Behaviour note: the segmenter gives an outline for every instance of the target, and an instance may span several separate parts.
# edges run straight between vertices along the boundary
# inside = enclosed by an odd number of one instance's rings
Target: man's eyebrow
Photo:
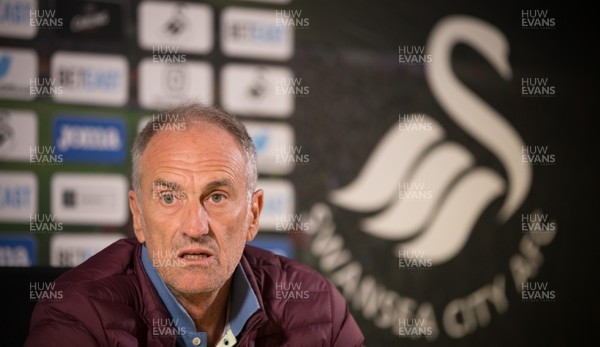
[[[182,186],[175,182],[166,181],[161,179],[158,179],[153,182],[152,188],[153,190],[157,188],[164,189],[178,190],[182,190]]]
[[[232,188],[235,187],[234,183],[229,179],[223,179],[221,180],[213,181],[209,183],[205,186],[205,190],[211,190],[222,187],[228,187]]]

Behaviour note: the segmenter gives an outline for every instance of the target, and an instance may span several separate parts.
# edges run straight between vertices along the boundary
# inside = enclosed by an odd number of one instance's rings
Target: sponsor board
[[[269,60],[286,60],[291,58],[294,52],[294,31],[293,27],[287,26],[278,26],[277,21],[276,10],[256,9],[237,7],[228,7],[221,13],[221,49],[227,56],[247,58],[255,58]]]
[[[31,25],[31,13],[38,9],[38,0],[13,0],[11,1],[4,1],[0,2],[0,37],[23,39],[33,39],[37,34],[39,28],[35,25]]]
[[[121,226],[126,223],[129,215],[127,196],[129,186],[127,178],[119,174],[83,174],[57,173],[51,177],[51,213],[55,216],[57,221],[67,224],[86,225]]]
[[[221,72],[221,102],[224,108],[231,112],[240,115],[257,115],[278,118],[283,118],[288,117],[294,112],[294,96],[290,94],[277,93],[277,84],[279,80],[293,78],[293,74],[290,69],[282,67],[262,65],[238,64],[227,64]]]
[[[38,205],[38,179],[33,172],[2,171],[0,174],[0,221],[4,222],[29,223],[30,215],[37,213]]]
[[[26,110],[0,109],[0,160],[5,161],[14,161],[25,162],[30,161],[30,154],[31,146],[36,146],[38,142],[38,123],[36,114],[32,111]]]
[[[259,173],[270,174],[289,174],[294,168],[294,162],[282,162],[278,160],[278,150],[281,148],[291,148],[294,144],[294,133],[292,128],[289,124],[283,123],[275,123],[247,121],[244,124],[255,145],[257,153],[257,167]]]
[[[64,24],[57,32],[60,36],[77,38],[82,39],[118,39],[122,37],[123,29],[123,21],[121,4],[101,1],[92,1],[87,0],[75,2],[57,1],[56,6],[57,17],[64,19]]]
[[[101,117],[91,118],[68,116],[57,116],[53,122],[53,134],[52,141],[58,155],[62,155],[65,162],[103,163],[114,164],[120,164],[125,161],[127,154],[127,150],[126,125],[124,119],[109,117]]]
[[[35,51],[30,49],[10,48],[0,47],[0,99],[34,100],[36,94],[32,94],[30,88],[30,79],[37,78],[38,72],[38,57]]]
[[[35,237],[30,235],[8,234],[0,234],[0,267],[28,267],[37,265],[37,241]]]
[[[62,93],[52,95],[55,101],[60,102],[82,104],[93,104],[115,106],[122,106],[126,104],[129,94],[129,75],[127,59],[122,55],[81,53],[60,51],[51,56],[51,75],[58,87],[62,87]]]
[[[213,88],[214,80],[212,67],[206,62],[188,61],[183,64],[155,63],[151,58],[145,58],[140,62],[138,70],[139,74],[138,93],[139,104],[144,108],[151,109],[161,109],[170,107],[191,100],[209,105],[213,104],[214,95]]]
[[[70,233],[51,236],[50,245],[50,266],[57,267],[74,267],[79,265],[103,249],[116,241],[125,237],[124,235],[117,233],[96,234],[90,233]]]
[[[281,179],[259,179],[257,183],[257,189],[264,189],[264,196],[263,209],[261,213],[260,224],[261,230],[276,230],[278,223],[282,216],[289,216],[294,214],[295,210],[295,192],[293,184],[290,181]]]
[[[306,175],[323,175],[324,179],[303,184],[299,211],[308,224],[306,232],[311,238],[308,250],[317,264],[351,305],[358,323],[370,330],[371,336],[380,335],[382,344],[397,338],[437,340],[444,346],[462,341],[468,345],[482,345],[473,341],[498,328],[508,312],[522,304],[514,298],[554,300],[552,284],[544,281],[532,283],[546,261],[546,250],[558,233],[558,224],[544,209],[532,182],[534,166],[522,163],[535,155],[538,161],[554,162],[554,158],[546,146],[527,146],[519,128],[509,121],[515,103],[496,109],[501,103],[488,103],[479,89],[464,83],[455,67],[462,63],[453,53],[457,46],[465,45],[484,57],[483,63],[493,67],[496,78],[504,84],[502,93],[509,94],[513,67],[508,55],[509,45],[503,32],[490,23],[470,16],[448,16],[440,20],[431,30],[423,54],[434,58],[422,66],[428,88],[422,91],[432,95],[431,103],[437,105],[431,115],[422,113],[404,114],[375,133],[360,129],[361,141],[347,141],[347,131],[354,127],[349,115],[343,127],[337,120],[326,128],[312,127],[310,131],[297,131],[297,142],[302,143],[316,137],[323,139],[326,150],[313,153],[321,167],[308,166]],[[322,117],[321,107],[313,107],[317,112],[306,111],[307,124],[319,124]],[[375,114],[366,106],[355,112],[381,120],[393,107]],[[334,88],[336,83],[322,80],[322,88]],[[467,133],[483,150],[464,140]],[[358,159],[355,154],[366,147],[365,154]],[[431,287],[445,290],[422,291]],[[533,207],[536,212],[524,217]],[[488,165],[490,158],[498,165]]]
[[[152,51],[158,47],[173,47],[182,52],[201,54],[209,53],[213,47],[213,10],[207,5],[182,2],[152,1],[142,1],[138,8],[138,43],[141,48]]]

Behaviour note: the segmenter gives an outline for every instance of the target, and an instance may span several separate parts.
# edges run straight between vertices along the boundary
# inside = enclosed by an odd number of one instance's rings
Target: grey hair
[[[204,122],[214,125],[226,131],[231,134],[240,146],[245,156],[246,164],[246,182],[249,198],[256,187],[257,179],[256,150],[251,138],[248,133],[246,128],[238,118],[233,115],[215,107],[211,107],[196,103],[190,103],[178,106],[167,111],[153,116],[152,120],[148,122],[135,138],[131,151],[132,164],[131,181],[132,187],[136,194],[140,195],[140,182],[141,178],[140,165],[140,160],[143,153],[153,136],[166,129],[179,129],[184,132],[192,126],[196,126]]]

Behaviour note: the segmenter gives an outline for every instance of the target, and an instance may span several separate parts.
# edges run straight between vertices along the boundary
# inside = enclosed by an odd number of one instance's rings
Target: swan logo
[[[498,222],[505,222],[520,206],[529,191],[531,179],[531,168],[521,163],[521,149],[524,144],[520,136],[501,115],[464,86],[453,74],[450,67],[450,53],[456,44],[468,44],[484,56],[504,79],[511,78],[511,69],[508,60],[508,43],[498,30],[478,20],[464,18],[443,21],[432,32],[427,45],[429,54],[437,58],[425,68],[427,81],[434,95],[448,115],[459,125],[497,156],[506,169],[507,179],[491,169],[477,165],[475,158],[465,147],[448,139],[443,128],[430,116],[421,114],[420,123],[429,125],[429,131],[421,131],[418,136],[411,136],[412,126],[392,127],[383,137],[373,151],[356,179],[347,186],[331,192],[330,199],[335,205],[358,212],[382,211],[362,220],[361,228],[365,233],[385,240],[398,241],[395,254],[422,252],[436,264],[445,263],[457,255],[464,246],[479,216],[491,202],[506,194],[505,200],[498,214]],[[432,194],[432,199],[394,199],[395,193],[388,187],[397,186],[398,182],[420,182],[434,192],[443,192],[443,194]],[[412,120],[406,115],[403,123]],[[401,148],[401,155],[396,155]]]
[[[529,233],[523,235],[516,253],[508,255],[507,270],[463,277],[469,285],[453,285],[448,294],[434,295],[420,291],[414,298],[395,289],[410,290],[444,283],[465,270],[455,268],[452,262],[464,249],[479,222],[484,221],[489,225],[481,230],[498,229],[519,220],[514,218],[528,196],[532,181],[532,165],[523,165],[522,153],[525,143],[519,134],[501,114],[459,80],[453,70],[452,51],[458,45],[466,45],[480,54],[505,81],[512,79],[512,70],[508,60],[509,47],[507,39],[496,27],[474,17],[457,15],[444,18],[434,26],[428,39],[426,53],[434,58],[424,68],[427,83],[435,99],[453,123],[495,157],[499,165],[491,167],[481,163],[476,152],[454,139],[440,121],[425,113],[400,115],[399,126],[394,125],[384,133],[353,180],[347,185],[328,193],[329,203],[316,202],[306,214],[309,226],[306,232],[312,237],[310,251],[318,261],[318,266],[340,290],[353,309],[380,329],[388,329],[398,336],[407,336],[403,322],[420,322],[416,335],[435,340],[442,333],[451,338],[462,338],[490,324],[493,314],[505,314],[509,307],[509,282],[519,294],[521,284],[536,276],[541,265],[540,249],[551,242],[557,233]],[[374,255],[379,261],[369,259],[365,263],[353,256],[353,252],[366,253],[361,247],[346,246],[346,239],[337,231],[338,225],[351,226],[353,217],[336,219],[336,212],[341,216],[357,215],[358,231],[349,230],[348,234],[371,245],[391,249],[401,269],[428,269],[414,277],[413,289],[403,285],[411,275],[405,271],[387,281],[388,273],[376,270],[373,274],[367,272],[375,266],[389,269],[385,256]],[[535,220],[542,211],[536,209]],[[467,293],[463,292],[465,287],[473,288]]]

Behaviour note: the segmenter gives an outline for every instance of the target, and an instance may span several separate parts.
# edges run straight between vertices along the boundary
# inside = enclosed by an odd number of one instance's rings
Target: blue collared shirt
[[[145,270],[172,318],[169,322],[153,322],[153,333],[177,333],[177,345],[188,347],[207,347],[207,332],[197,332],[194,322],[187,312],[170,291],[152,264],[145,244],[143,244],[141,258]],[[244,326],[248,320],[259,308],[258,300],[241,265],[238,264],[233,274],[228,302],[227,320],[223,335],[217,346],[230,347],[235,346]],[[174,329],[168,327],[172,325]]]

